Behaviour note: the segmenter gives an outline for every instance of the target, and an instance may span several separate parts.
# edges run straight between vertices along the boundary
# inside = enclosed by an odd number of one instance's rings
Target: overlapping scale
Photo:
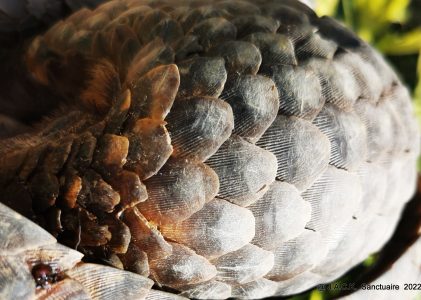
[[[276,19],[260,15],[250,14],[251,15],[241,16],[235,17],[232,22],[236,26],[237,30],[237,34],[238,38],[241,38],[248,35],[248,34],[260,32],[276,33],[276,32],[280,25],[280,22]]]
[[[18,254],[26,249],[21,246],[26,244],[28,248],[36,248],[41,246],[55,243],[55,239],[50,235],[39,227],[32,227],[30,222],[16,222],[15,220],[23,219],[23,217],[6,206],[2,203],[0,203],[1,212],[0,213],[3,226],[0,227],[0,243],[1,255],[12,254]],[[13,236],[13,239],[10,239],[9,236]]]
[[[136,173],[129,171],[124,170],[119,172],[117,176],[111,180],[111,184],[116,191],[118,192],[120,197],[119,208],[123,209],[131,207],[135,205],[140,202],[145,201],[148,197],[145,185],[141,182],[139,177]]]
[[[401,134],[405,139],[403,144],[399,150],[409,154],[409,155],[414,156],[419,151],[420,145],[418,141],[419,133],[417,129],[418,124],[413,117],[414,112],[412,107],[405,105],[406,101],[410,96],[408,90],[401,86],[397,85],[390,89],[384,97],[386,103],[389,103],[391,110],[397,112],[399,123],[401,123],[397,126],[400,130],[402,125],[406,134]]]
[[[358,208],[358,204],[361,200],[362,194],[362,189],[359,177],[355,174],[329,166],[319,179],[308,189],[302,195],[303,199],[310,202],[312,208],[310,220],[306,227],[319,232],[325,241],[328,241],[335,232],[349,221]]]
[[[262,55],[262,67],[264,71],[269,72],[272,66],[285,65],[297,65],[297,62],[295,54],[293,45],[290,39],[286,35],[269,33],[265,32],[258,32],[252,33],[242,39],[253,44],[259,49]]]
[[[217,44],[226,41],[235,39],[237,34],[237,30],[235,26],[231,22],[224,18],[220,17],[212,17],[199,22],[193,26],[190,30],[191,33],[198,36],[200,45],[204,47],[204,49],[208,49]]]
[[[401,214],[401,210],[397,210],[394,214],[387,216],[376,215],[371,218],[368,223],[369,223],[365,228],[365,235],[370,238],[362,246],[353,258],[353,265],[360,261],[365,257],[365,258],[372,253],[378,252],[383,246],[385,241],[389,240],[392,235],[394,231]],[[381,226],[383,229],[381,233],[374,230],[375,226]]]
[[[164,18],[158,22],[155,26],[151,26],[151,25],[143,22],[147,22],[146,17],[140,25],[139,24],[140,28],[152,28],[147,34],[143,34],[140,38],[143,43],[147,42],[157,37],[161,38],[164,42],[170,44],[176,41],[183,36],[183,31],[179,23],[175,21],[170,18]]]
[[[183,7],[180,12],[176,17],[182,26],[185,32],[189,31],[195,24],[207,19],[211,18],[222,17],[227,16],[227,12],[216,8],[210,5],[205,5],[201,6],[195,7],[193,9],[188,7]]]
[[[329,139],[331,147],[330,164],[342,169],[353,171],[357,170],[361,163],[365,161],[367,149],[366,132],[364,125],[357,114],[352,112],[343,112],[332,105],[326,104],[322,110],[313,121],[313,122]]]
[[[286,241],[296,237],[304,232],[306,223],[310,220],[311,212],[311,208],[310,204],[302,199],[298,190],[293,185],[283,182],[276,181],[270,185],[269,189],[262,198],[248,207],[252,212],[256,221],[256,225],[255,236],[252,243],[261,247],[267,250],[272,250]]]
[[[155,119],[164,119],[171,107],[175,98],[180,82],[180,77],[178,69],[176,65],[171,64],[171,65],[160,66],[153,69],[140,78],[133,77],[129,75],[128,79],[131,85],[132,96],[133,100],[131,111],[136,114],[136,117],[147,117]]]
[[[180,223],[176,224],[165,225],[160,228],[165,237],[183,244],[193,249],[200,255],[212,258],[237,250],[246,245],[253,239],[254,235],[255,220],[253,215],[250,210],[243,208],[220,199],[216,198],[208,203],[200,210],[188,219]]]
[[[214,154],[225,140],[230,136],[234,127],[234,120],[231,106],[225,102],[218,99],[206,97],[181,99],[174,104],[171,111],[166,120],[168,123],[167,127],[171,136],[171,143],[174,148],[172,155],[179,158],[190,158],[204,161]]]
[[[206,202],[212,200],[217,193],[219,184],[217,176],[213,170],[206,165],[202,163],[185,159],[175,159],[170,161],[153,177],[144,182],[148,191],[148,199],[144,202],[138,204],[137,207],[147,219],[152,220],[158,224],[174,224],[183,221],[188,218],[193,214],[202,209]]]
[[[274,256],[272,252],[264,250],[252,244],[247,244],[247,245],[238,250],[229,253],[219,257],[211,261],[215,266],[217,270],[216,280],[236,284],[244,284],[259,279],[268,273],[274,267]]]
[[[171,144],[171,139],[163,121],[146,118],[138,120],[131,127],[130,131],[125,134],[129,141],[129,146],[125,168],[136,173],[142,180],[149,178],[158,172],[172,154],[173,148]]]
[[[323,240],[323,235],[316,231],[306,230],[297,237],[283,243],[274,250],[275,258],[275,263],[273,269],[265,276],[269,279],[279,281],[290,279],[312,268],[318,264],[318,262],[326,256],[328,250],[327,245]]]
[[[216,46],[208,51],[207,54],[217,57],[222,57],[225,62],[225,66],[228,74],[251,74],[255,75],[258,71],[262,61],[262,57],[259,50],[256,46],[251,43],[240,41],[227,41]]]
[[[207,281],[215,277],[216,273],[215,266],[210,263],[207,259],[197,254],[187,247],[176,243],[171,243],[172,249],[172,253],[164,259],[155,260],[151,260],[150,265],[152,278],[160,284],[175,288],[188,284],[196,284]]]
[[[122,168],[126,162],[126,158],[128,153],[129,144],[129,140],[125,137],[109,134],[104,134],[98,141],[97,147],[93,159],[93,167],[99,171],[102,175],[109,178],[114,173],[118,170]]]
[[[148,221],[139,211],[136,207],[135,208],[127,209],[124,213],[123,218],[123,222],[125,222],[130,229],[131,234],[133,238],[133,243],[148,255],[148,260],[155,260],[160,258],[164,258],[172,253],[172,247],[164,238],[154,225],[148,222]]]
[[[346,49],[354,49],[363,46],[363,41],[359,38],[351,31],[334,19],[328,16],[324,16],[320,18],[316,18],[312,19],[312,23],[316,25],[319,29],[319,31],[324,37],[334,41],[340,46]]]
[[[273,81],[266,77],[260,76],[245,75],[232,78],[225,84],[225,88],[221,97],[232,107],[234,116],[234,129],[233,133],[242,137],[250,142],[255,143],[263,134],[272,123],[276,117],[279,105],[278,96],[278,92]]]
[[[230,1],[228,0],[223,0],[216,4],[216,7],[227,11],[232,14],[250,14],[259,13],[261,9],[257,6],[251,3],[245,1],[239,0]]]
[[[333,104],[342,110],[347,111],[352,111],[355,104],[361,93],[361,89],[350,67],[345,64],[335,60],[331,61],[323,59],[316,59],[318,58],[306,61],[306,65],[317,73],[321,83],[322,89],[322,97],[325,102]]]
[[[171,293],[153,289],[149,291],[149,292],[145,299],[146,300],[186,300],[187,298]]]
[[[144,4],[137,1],[132,1],[132,4],[127,3],[128,9],[115,18],[113,21],[114,22],[118,24],[129,24],[134,28],[135,28],[134,24],[138,24],[138,23],[149,10],[150,12],[151,8],[150,7]]]
[[[111,20],[109,15],[105,12],[98,12],[92,17],[87,19],[85,24],[83,25],[85,26],[90,30],[99,30],[105,27],[110,21]]]
[[[177,94],[179,98],[198,96],[207,96],[217,98],[221,93],[227,78],[227,72],[225,68],[224,61],[221,57],[195,57],[182,61],[178,65],[180,76],[180,87]]]
[[[276,157],[270,152],[247,142],[238,136],[232,135],[206,163],[215,171],[219,178],[220,182],[218,197],[222,198],[241,206],[247,206],[258,200],[266,191],[271,183],[275,180],[276,170]]]
[[[354,217],[358,218],[362,218],[366,215],[376,214],[381,213],[382,209],[382,203],[381,199],[385,199],[388,183],[388,169],[386,165],[379,163],[366,163],[361,166],[360,170],[358,170],[358,175],[360,178],[362,189],[362,196],[356,212],[355,211]]]
[[[34,219],[65,243],[111,265],[153,278],[159,284],[183,292],[179,297],[162,292],[150,292],[145,299],[175,299],[183,296],[204,299],[242,298],[255,299],[277,295],[290,295],[335,278],[379,248],[391,235],[402,207],[413,191],[415,157],[419,150],[417,126],[408,103],[409,95],[380,56],[337,22],[327,17],[319,18],[306,6],[295,1],[217,1],[210,4],[203,1],[112,1],[95,9],[83,9],[58,23],[33,41],[26,55],[28,68],[37,82],[58,91],[60,101],[70,101],[70,112],[58,111],[37,134],[26,143],[13,140],[0,153],[0,192],[19,197],[22,205],[4,195],[1,200]],[[112,271],[107,286],[117,286],[117,293],[129,288],[131,283]],[[86,294],[78,285],[66,281],[57,286],[57,296],[68,285],[73,286],[75,293]],[[82,275],[87,278],[88,271],[96,278],[98,270],[89,271],[89,265]],[[56,62],[63,62],[63,73],[53,68]],[[44,247],[43,254],[53,253]]]
[[[27,219],[1,204],[0,210],[5,222],[1,234],[3,240],[10,240],[19,239],[19,233],[23,234],[19,247],[8,253],[6,248],[0,252],[0,276],[2,280],[0,284],[0,294],[3,298],[7,299],[13,296],[35,299],[66,299],[70,298],[85,299],[112,297],[120,300],[123,295],[133,297],[143,297],[147,295],[152,285],[152,280],[135,274],[104,266],[80,263],[83,254],[57,243],[53,237]],[[25,229],[38,232],[36,245],[25,235]],[[51,276],[55,278],[43,283],[38,277],[34,280],[39,271],[47,276]],[[43,272],[42,268],[51,269]],[[35,287],[36,283],[43,285]],[[17,246],[11,243],[12,248]]]
[[[256,145],[273,153],[277,159],[277,171],[276,175],[277,179],[281,180],[294,185],[300,191],[306,190],[327,168],[330,157],[330,150],[331,146],[327,137],[315,126],[309,122],[300,118],[278,115],[272,124],[256,144]]]
[[[70,269],[67,273],[67,275],[76,280],[82,283],[91,298],[96,298],[111,297],[117,299],[122,299],[123,297],[138,298],[144,297],[147,295],[152,284],[151,280],[136,274],[128,272],[122,272],[119,270],[114,268],[103,266],[99,266],[95,264],[82,264]]]
[[[203,51],[203,47],[199,44],[198,37],[194,35],[185,35],[184,37],[177,41],[177,42],[174,46],[175,53],[175,57],[176,61],[180,61],[188,58],[189,57],[202,52]]]
[[[415,192],[415,184],[417,176],[415,170],[411,168],[408,168],[408,165],[414,164],[416,162],[416,158],[411,156],[407,154],[403,156],[400,160],[395,160],[391,162],[386,163],[387,168],[388,184],[386,187],[386,196],[383,200],[382,204],[382,211],[380,214],[384,216],[396,214],[394,213],[399,210],[402,205],[408,201],[410,196]],[[391,187],[392,182],[398,184],[398,187],[394,188]]]
[[[9,257],[5,256],[0,261],[0,267],[2,271],[0,276],[1,280],[0,289],[0,294],[3,298],[7,298],[11,295],[16,295],[16,297],[29,298],[34,298],[35,294],[35,283],[32,276],[29,272],[17,272],[17,270],[24,270],[27,266],[25,262],[21,259],[14,257]]]
[[[298,292],[299,293],[303,292],[323,281],[324,277],[311,272],[312,271],[307,271],[296,276],[290,279],[285,280],[278,282],[276,295],[289,296],[294,294]]]
[[[128,82],[132,82],[132,78],[133,79],[139,76],[143,75],[154,68],[158,66],[165,65],[173,63],[175,54],[173,50],[169,46],[165,45],[161,39],[157,38],[140,49],[140,50],[133,59],[133,63],[128,72],[127,77]]]
[[[314,70],[308,66],[292,66],[274,65],[269,74],[275,83],[279,92],[279,113],[284,115],[293,116],[297,116],[309,120],[313,119],[322,108],[324,104],[324,100],[321,93],[322,89],[318,75],[315,70]]]
[[[120,203],[120,196],[108,183],[103,180],[99,174],[94,171],[89,171],[82,177],[82,187],[78,194],[78,201],[81,206],[88,209],[93,211],[97,211],[112,212],[116,205]]]
[[[75,280],[67,278],[57,283],[52,287],[48,290],[42,290],[35,295],[37,296],[33,299],[47,300],[54,299],[58,299],[75,298],[83,300],[87,300],[92,299],[82,284]]]
[[[114,18],[121,13],[127,8],[126,3],[123,1],[117,1],[113,0],[115,1],[110,1],[101,5],[94,11],[99,12],[103,12],[107,14],[112,18]]]
[[[324,39],[318,32],[316,32],[305,39],[299,42],[295,46],[296,52],[298,59],[304,61],[308,59],[312,59],[315,57],[319,57],[327,59],[332,59],[337,49],[337,44],[333,41],[328,39]]]
[[[133,243],[130,243],[126,251],[118,256],[122,263],[124,267],[124,269],[138,274],[147,277],[150,275],[149,265],[148,261],[148,257],[146,253]]]
[[[263,278],[241,285],[232,286],[232,297],[240,299],[260,299],[272,296],[274,295],[276,291],[277,283],[273,281]]]
[[[194,285],[190,285],[186,287],[182,287],[183,292],[179,295],[190,298],[201,299],[228,299],[231,295],[231,286],[225,283],[214,280],[211,280],[204,283]]]
[[[393,151],[392,148],[394,144],[393,127],[391,118],[384,104],[376,105],[376,106],[360,101],[355,104],[355,110],[360,117],[366,129],[367,137],[367,160],[371,162],[377,162],[388,158]]]
[[[356,54],[352,52],[345,52],[343,53],[339,53],[335,55],[334,60],[342,64],[344,64],[350,67],[352,73],[355,77],[360,87],[361,93],[360,98],[366,101],[377,103],[379,100],[383,87],[381,80],[378,73],[371,64],[365,61],[360,57]]]
[[[313,17],[313,15],[302,12],[309,9],[304,5],[300,6],[293,6],[301,3],[297,2],[293,3],[270,2],[265,6],[265,13],[280,21],[280,26],[277,31],[286,34],[294,41],[298,41],[304,38],[309,35],[313,31],[313,27],[311,25],[309,16]]]
[[[367,237],[365,234],[366,228],[369,224],[362,218],[353,219],[352,218],[348,222],[338,235],[337,240],[337,245],[329,250],[326,256],[320,260],[316,267],[311,270],[311,272],[325,276],[330,276],[338,271],[343,273],[343,267],[350,263],[352,261],[354,253],[357,253],[363,246]],[[358,235],[360,238],[356,240],[352,237]]]

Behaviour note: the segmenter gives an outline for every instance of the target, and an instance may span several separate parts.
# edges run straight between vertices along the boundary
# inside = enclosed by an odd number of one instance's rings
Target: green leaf
[[[407,12],[410,2],[410,0],[389,0],[387,4],[384,14],[385,15],[385,19],[393,23],[402,23],[406,21],[407,17]]]
[[[382,38],[379,41],[375,46],[380,49],[383,53],[391,55],[402,55],[413,54],[418,53],[421,49],[421,28],[417,28],[402,35],[400,35],[391,33],[387,34]]]
[[[324,299],[323,295],[320,291],[316,290],[313,290],[310,295],[310,299],[308,300],[322,300]]]
[[[344,21],[347,26],[351,28],[355,28],[354,25],[354,10],[353,1],[349,0],[342,0],[342,4],[344,17]]]
[[[377,258],[377,256],[375,255],[371,255],[365,259],[363,263],[363,264],[365,267],[369,267],[373,265],[375,262]]]
[[[370,43],[372,42],[374,36],[374,32],[368,28],[363,27],[365,28],[360,28],[358,31],[358,36],[367,42]]]
[[[288,300],[309,300],[310,298],[310,293],[312,292],[309,292],[295,296],[290,297],[292,298],[288,298]]]
[[[352,13],[355,18],[353,21],[354,28],[358,33],[358,35],[368,42],[372,42],[381,30],[387,26],[388,22],[385,16],[384,12],[386,8],[388,0],[343,0],[344,12],[345,16],[350,13],[345,10],[352,10]]]
[[[325,15],[329,16],[333,16],[337,13],[336,12],[338,6],[339,0],[326,0],[322,1],[317,1],[316,12],[319,16],[323,16]]]

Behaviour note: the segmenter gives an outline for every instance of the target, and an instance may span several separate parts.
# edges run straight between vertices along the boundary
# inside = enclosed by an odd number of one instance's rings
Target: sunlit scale
[[[318,17],[306,6],[296,1],[182,1],[112,0],[94,9],[84,8],[58,22],[43,34],[34,38],[24,51],[23,72],[30,80],[15,83],[22,101],[31,109],[31,89],[37,88],[53,107],[34,111],[34,119],[41,119],[40,124],[28,134],[0,141],[0,201],[46,229],[50,235],[5,206],[0,206],[1,223],[11,227],[0,226],[0,298],[37,297],[44,300],[47,296],[116,299],[182,299],[186,297],[201,299],[256,299],[278,295],[292,295],[336,278],[382,247],[393,232],[402,209],[414,191],[419,134],[410,104],[409,94],[380,55],[334,20]],[[82,253],[87,261],[109,265],[81,263]],[[153,284],[170,293],[151,290]],[[10,124],[9,133],[20,132]]]

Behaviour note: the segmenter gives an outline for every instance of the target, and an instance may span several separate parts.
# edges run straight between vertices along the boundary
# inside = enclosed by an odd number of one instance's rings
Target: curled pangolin
[[[49,231],[60,243],[83,253],[86,262],[99,262],[140,275],[106,269],[117,276],[134,276],[133,282],[143,283],[137,292],[149,289],[153,282],[159,287],[190,298],[207,299],[243,298],[254,299],[277,295],[296,294],[317,284],[333,280],[381,248],[393,232],[405,204],[414,192],[416,173],[415,163],[419,150],[419,134],[407,90],[378,53],[333,19],[317,16],[310,8],[296,1],[187,1],[113,0],[94,9],[82,8],[22,46],[9,80],[9,92],[2,93],[0,108],[5,120],[3,138],[0,142],[0,201]],[[72,284],[90,297],[116,297],[88,292],[72,267],[81,257],[66,248],[75,258],[59,257],[60,269],[68,269],[64,279],[50,285],[67,292]],[[84,276],[99,276],[103,267],[81,263],[76,269]],[[24,251],[47,245],[41,243],[23,247]],[[48,246],[55,240],[49,235]]]

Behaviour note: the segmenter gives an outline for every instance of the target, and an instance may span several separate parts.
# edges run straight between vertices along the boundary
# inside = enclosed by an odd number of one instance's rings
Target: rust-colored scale
[[[320,283],[331,281],[382,247],[393,232],[405,204],[411,197],[415,184],[415,161],[419,150],[417,125],[411,109],[409,95],[390,68],[376,52],[337,22],[327,17],[320,18],[304,4],[294,1],[188,1],[113,0],[92,9],[82,8],[34,38],[24,50],[22,68],[30,83],[22,81],[22,89],[33,88],[46,96],[46,103],[55,103],[35,117],[43,118],[37,126],[22,135],[0,140],[0,201],[48,230],[59,242],[83,253],[86,261],[110,265],[105,279],[93,264],[81,264],[64,269],[66,276],[53,286],[55,295],[67,291],[93,298],[106,297],[98,287],[83,284],[101,278],[109,289],[143,289],[152,283],[186,297],[205,299],[245,298],[253,299],[298,293]],[[36,273],[42,285],[51,282],[47,268]],[[150,292],[149,300],[165,296]]]

